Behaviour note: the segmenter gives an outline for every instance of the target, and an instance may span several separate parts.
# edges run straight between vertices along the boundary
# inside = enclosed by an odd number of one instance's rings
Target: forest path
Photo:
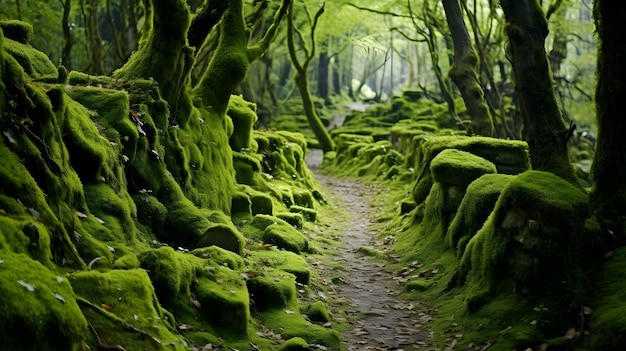
[[[330,213],[337,213],[337,218],[325,218],[340,232],[339,237],[343,245],[338,248],[338,256],[330,258],[335,268],[327,267],[322,263],[315,266],[322,277],[338,276],[337,270],[340,270],[339,278],[332,296],[340,305],[353,329],[344,333],[344,344],[347,350],[429,350],[430,338],[428,333],[422,326],[430,321],[430,317],[417,302],[404,301],[398,297],[401,287],[392,273],[388,271],[384,260],[365,255],[363,251],[381,246],[378,233],[373,227],[382,210],[382,201],[376,202],[376,197],[386,191],[383,187],[364,183],[354,179],[339,178],[320,174],[317,170],[322,158],[320,150],[309,150],[307,162],[319,183],[325,188],[330,205],[338,210]]]

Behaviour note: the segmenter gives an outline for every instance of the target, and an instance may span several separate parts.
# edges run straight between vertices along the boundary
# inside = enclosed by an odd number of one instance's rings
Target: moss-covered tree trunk
[[[334,142],[325,128],[316,112],[309,87],[308,74],[308,67],[315,55],[315,39],[314,35],[317,22],[324,10],[323,5],[316,14],[313,22],[311,25],[311,50],[307,49],[303,39],[302,33],[295,27],[294,20],[293,7],[291,5],[288,18],[288,45],[290,57],[293,65],[296,71],[294,78],[302,99],[304,111],[308,122],[320,145],[321,149],[325,152],[333,151],[335,147]],[[301,64],[297,56],[294,40],[294,35],[300,39],[305,55],[304,61]]]
[[[478,56],[471,43],[470,39],[460,7],[459,0],[443,0],[443,5],[453,41],[454,51],[454,62],[449,72],[451,79],[459,88],[472,122],[471,133],[484,136],[493,136],[494,131],[494,127],[490,112],[489,107],[484,97],[484,93],[480,84],[478,77]]]
[[[96,75],[100,75],[104,74],[103,62],[102,41],[99,30],[98,23],[98,1],[94,0],[88,0],[86,7],[86,12],[85,16],[87,31],[87,37],[89,41],[89,72]]]
[[[626,6],[622,3],[618,4],[612,1],[595,0],[596,30],[599,36],[596,99],[596,110],[598,125],[598,136],[592,168],[592,183],[591,204],[599,221],[604,228],[623,236],[626,231],[626,137],[626,119],[624,115],[624,98],[626,94],[626,67],[623,63],[626,59],[626,50],[623,34],[619,29],[623,27],[626,16]]]
[[[576,181],[573,168],[570,162],[568,154],[567,141],[573,131],[566,129],[553,89],[553,81],[544,46],[545,39],[548,33],[548,27],[545,15],[537,0],[502,0],[501,5],[508,23],[507,32],[509,39],[511,59],[516,81],[516,94],[518,98],[524,126],[524,136],[529,145],[530,156],[533,169],[550,172],[572,182]]]

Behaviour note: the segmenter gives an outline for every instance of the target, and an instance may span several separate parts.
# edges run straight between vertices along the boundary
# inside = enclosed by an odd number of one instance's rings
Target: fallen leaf
[[[107,311],[111,311],[115,308],[114,307],[108,304],[103,303],[102,305],[101,303],[101,307],[105,310]]]
[[[57,276],[56,279],[59,284],[63,282],[64,280],[64,278],[60,276]]]
[[[565,337],[570,340],[576,338],[578,335],[578,333],[574,327],[573,327],[569,329],[568,329],[565,334]]]
[[[583,307],[583,313],[586,315],[591,315],[592,313],[592,309],[589,307],[585,307],[587,306]]]
[[[197,300],[193,299],[195,300],[191,300],[191,302],[194,306],[195,308],[200,309],[201,309],[201,303]]]
[[[34,286],[21,280],[16,281],[30,292],[34,292],[35,288]]]
[[[296,313],[290,310],[285,310],[285,313],[288,314],[294,314]]]
[[[75,214],[80,218],[86,218],[88,217],[85,213],[78,211],[76,211]]]
[[[53,296],[57,299],[63,303],[66,303],[66,301],[63,296],[57,293],[52,293]]]
[[[107,249],[111,252],[115,252],[115,248],[112,247],[108,245],[106,245]]]

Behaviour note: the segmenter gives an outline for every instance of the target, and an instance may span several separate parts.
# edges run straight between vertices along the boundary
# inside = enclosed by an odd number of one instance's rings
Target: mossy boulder
[[[256,112],[256,104],[244,100],[241,96],[233,95],[230,99],[227,114],[232,120],[234,128],[234,132],[230,137],[230,145],[233,150],[239,152],[252,147],[251,142],[253,140],[252,135],[253,127],[258,119]]]
[[[490,174],[486,174],[472,182],[467,188],[464,195],[457,212],[452,221],[446,235],[446,240],[449,246],[455,249],[459,256],[463,253],[468,242],[472,237],[483,225],[494,208],[497,200],[503,190],[514,177],[510,175]]]
[[[496,167],[492,162],[488,161],[483,158],[470,153],[454,149],[446,149],[433,158],[430,165],[430,170],[434,181],[440,183],[449,185],[466,186],[476,179],[485,174],[496,173]]]
[[[274,269],[265,269],[264,274],[253,277],[247,281],[247,285],[252,301],[254,308],[258,311],[263,311],[275,309],[282,309],[288,306],[291,302],[296,301],[296,288],[295,277],[291,274]]]
[[[284,342],[278,350],[281,351],[306,351],[310,350],[308,343],[303,339],[299,337],[294,337]]]
[[[104,273],[95,271],[77,272],[70,276],[69,280],[77,296],[82,299],[80,305],[82,311],[101,340],[105,340],[108,344],[121,346],[128,350],[139,350],[143,349],[158,350],[185,350],[186,341],[176,332],[174,318],[158,305],[154,289],[146,271],[142,269],[114,270]],[[99,344],[93,335],[89,343],[92,348],[97,348]]]
[[[321,301],[317,301],[312,304],[308,306],[304,312],[311,321],[322,323],[330,322],[331,317],[327,309],[325,304]]]
[[[75,351],[82,350],[88,334],[87,322],[76,302],[74,292],[68,281],[66,276],[53,272],[24,254],[16,254],[0,249],[0,297],[0,341],[2,350],[70,350]]]
[[[200,312],[202,316],[211,326],[215,331],[228,338],[240,338],[247,336],[247,330],[250,319],[250,298],[246,284],[242,277],[237,273],[230,269],[209,261],[197,273],[195,290],[195,294]]]
[[[191,254],[197,257],[205,259],[210,259],[214,261],[231,269],[236,270],[243,268],[245,263],[243,258],[239,255],[231,251],[222,248],[217,246],[210,246],[192,250],[190,253]]]
[[[293,226],[298,229],[302,229],[303,228],[304,216],[300,213],[282,212],[276,214],[276,217],[285,221]]]
[[[470,239],[462,257],[462,266],[467,275],[468,282],[484,288],[487,292],[499,291],[514,292],[540,295],[549,294],[575,294],[580,287],[582,277],[580,260],[583,250],[582,244],[585,231],[585,221],[589,214],[588,196],[568,182],[550,173],[539,171],[527,171],[517,176],[505,187],[496,204],[494,210],[480,230]]]
[[[308,285],[309,283],[311,273],[306,260],[301,256],[295,253],[288,251],[275,249],[274,247],[266,250],[254,250],[250,251],[250,255],[253,259],[256,262],[262,266],[269,267],[284,271],[292,274],[296,277],[296,281],[301,284]]]
[[[289,212],[294,213],[298,213],[302,215],[306,220],[314,223],[317,217],[317,211],[313,209],[305,207],[294,205],[289,208]]]
[[[297,253],[306,252],[310,251],[308,239],[299,231],[290,225],[281,223],[276,223],[270,225],[265,228],[262,238],[264,243],[272,244],[277,247]]]
[[[153,249],[144,252],[139,255],[140,266],[148,272],[157,296],[162,304],[167,308],[173,310],[181,307],[180,304],[188,304],[190,297],[190,286],[195,273],[195,268],[186,254],[174,251],[171,247],[165,247]]]

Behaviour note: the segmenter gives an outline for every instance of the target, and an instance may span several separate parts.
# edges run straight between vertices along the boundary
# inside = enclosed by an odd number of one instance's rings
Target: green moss
[[[8,350],[82,350],[87,334],[87,323],[76,303],[75,296],[66,278],[58,275],[23,254],[16,254],[1,249],[0,254],[0,296],[0,337],[2,341],[2,347]]]
[[[200,313],[211,325],[215,330],[228,338],[233,337],[240,338],[247,335],[247,329],[250,317],[249,307],[250,303],[250,298],[245,283],[239,274],[227,268],[209,262],[209,264],[204,266],[198,273],[195,291],[196,298],[200,305]]]
[[[126,349],[134,350],[138,349],[163,350],[167,349],[184,350],[186,343],[175,331],[175,321],[171,319],[171,315],[163,312],[157,302],[151,282],[145,270],[134,269],[132,270],[114,270],[104,273],[92,271],[74,273],[69,278],[72,287],[78,296],[84,299],[80,304],[81,309],[100,338],[110,344],[122,346]],[[93,336],[89,343],[94,348],[99,345]]]
[[[111,232],[115,236],[115,240],[121,242],[131,242],[135,240],[136,234],[136,229],[132,218],[136,212],[135,205],[126,192],[116,193],[109,185],[102,184],[93,184],[85,185],[84,190],[87,203],[92,213],[102,220],[106,226]]]
[[[230,145],[234,151],[238,151],[251,148],[252,134],[253,127],[258,119],[256,112],[256,104],[244,100],[241,96],[233,95],[230,99],[227,114],[232,119],[234,127],[234,132],[230,138]]]
[[[6,37],[3,41],[3,49],[16,60],[23,69],[26,74],[32,78],[35,78],[47,75],[56,75],[58,71],[56,67],[45,54],[33,48],[29,43],[33,36],[33,29],[31,25],[27,23],[18,21],[0,21],[0,27],[2,27]]]
[[[195,273],[195,269],[192,263],[184,253],[176,252],[170,247],[161,247],[161,248],[149,250],[140,254],[139,259],[142,268],[148,272],[156,293],[161,303],[167,308],[173,310],[181,308],[180,304],[188,305],[190,297],[190,285]]]
[[[310,305],[306,308],[305,313],[310,320],[315,322],[324,323],[331,321],[331,317],[327,309],[325,304],[321,301],[317,301]]]
[[[263,214],[269,214],[269,215],[273,214],[273,203],[271,197],[263,193],[257,191],[250,193],[252,215]]]
[[[494,164],[480,157],[474,155],[468,152],[452,149],[446,149],[440,153],[431,161],[430,170],[434,181],[446,184],[463,186],[467,185],[484,174],[496,173],[496,168]]]
[[[308,343],[303,339],[299,337],[294,337],[284,342],[278,350],[281,351],[305,351],[310,350]]]
[[[310,250],[309,244],[307,238],[299,231],[290,225],[281,223],[276,223],[270,225],[265,228],[262,238],[263,242],[266,243],[271,244],[280,248],[297,253],[306,252]]]
[[[591,331],[590,347],[594,350],[617,350],[623,347],[626,342],[626,323],[623,311],[626,306],[626,289],[624,289],[624,280],[620,279],[626,267],[626,249],[620,248],[615,251],[611,259],[607,262],[598,276],[594,285],[593,310],[590,321]]]
[[[311,273],[309,269],[307,261],[301,256],[295,253],[288,251],[280,250],[273,248],[266,250],[251,250],[250,255],[254,262],[264,267],[271,267],[292,274],[296,277],[296,281],[301,284],[308,285],[310,280]]]
[[[484,225],[469,242],[463,255],[462,264],[465,270],[469,271],[468,282],[486,288],[488,292],[497,289],[529,292],[542,295],[549,292],[580,298],[582,281],[580,261],[584,228],[584,222],[588,215],[588,200],[586,195],[581,191],[562,179],[549,173],[537,171],[527,171],[514,178],[503,191],[494,210]],[[563,287],[562,281],[567,281],[567,286]]]
[[[127,269],[125,270],[138,268],[140,267],[140,263],[138,258],[136,254],[130,253],[129,253],[124,255],[118,259],[114,261],[113,266],[113,268],[118,269]]]
[[[296,337],[300,337],[310,344],[316,344],[321,345],[331,350],[341,350],[341,335],[335,330],[326,328],[314,324],[304,319],[302,316],[292,311],[297,310],[297,305],[292,302],[286,307],[289,309],[273,309],[261,313],[260,317],[266,327],[281,335],[284,339],[288,339]]]
[[[210,259],[233,270],[238,270],[244,267],[244,261],[241,256],[217,246],[211,246],[195,249],[190,252],[191,254],[204,259]]]
[[[260,312],[277,309],[282,309],[288,306],[293,302],[297,302],[296,297],[296,288],[295,279],[293,275],[278,270],[265,268],[263,275],[248,278],[247,285],[252,301],[252,304],[256,310]]]
[[[446,233],[446,240],[448,245],[456,250],[457,254],[461,255],[464,251],[467,243],[477,231],[481,228],[492,211],[500,194],[503,190],[514,177],[509,175],[488,174],[477,179],[468,186],[459,208]]]
[[[403,286],[405,290],[410,292],[412,291],[416,291],[423,292],[430,288],[433,284],[434,283],[421,279],[417,279],[409,281]]]
[[[302,229],[303,227],[304,218],[302,214],[301,213],[281,212],[283,213],[278,213],[277,212],[276,217],[283,220],[288,223],[294,227],[298,229]]]
[[[289,208],[289,212],[294,213],[298,213],[302,215],[306,220],[311,222],[315,222],[317,216],[317,212],[315,210],[308,208],[295,205],[294,205]]]

